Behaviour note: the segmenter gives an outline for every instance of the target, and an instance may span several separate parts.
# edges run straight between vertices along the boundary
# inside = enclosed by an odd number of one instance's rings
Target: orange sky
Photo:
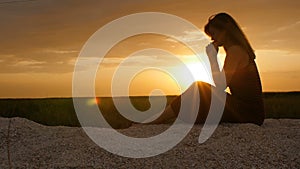
[[[264,91],[300,91],[300,84],[300,51],[299,47],[300,39],[299,35],[300,21],[300,2],[292,0],[286,1],[272,0],[226,1],[172,0],[148,1],[140,0],[124,1],[120,0],[104,1],[93,0],[85,1],[76,1],[72,0],[60,1],[44,0],[13,3],[0,3],[0,91],[0,97],[4,98],[11,97],[72,97],[72,76],[75,62],[81,49],[86,41],[93,33],[104,25],[120,17],[137,12],[164,12],[179,16],[191,22],[202,30],[209,16],[216,13],[225,11],[231,14],[241,26],[256,52],[258,68],[259,68]],[[174,42],[165,37],[150,35],[144,35],[130,38],[115,46],[106,57],[105,61],[98,71],[96,82],[96,93],[101,96],[110,94],[110,83],[113,71],[122,60],[134,51],[151,47],[157,47],[184,56],[189,56],[190,52],[182,45]],[[148,71],[143,74],[139,74],[130,86],[130,93],[136,95],[147,95],[153,88],[161,88],[167,94],[178,94],[180,90],[177,84],[161,72]],[[128,72],[133,67],[143,65],[157,65],[176,66],[170,57],[156,56],[136,56],[136,60],[127,65]],[[192,37],[192,33],[187,33],[185,36]]]

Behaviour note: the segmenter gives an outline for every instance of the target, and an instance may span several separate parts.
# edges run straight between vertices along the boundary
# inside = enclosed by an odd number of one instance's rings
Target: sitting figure
[[[226,93],[226,97],[225,106],[221,120],[221,122],[248,123],[253,123],[259,125],[263,123],[265,116],[262,95],[262,90],[260,78],[255,61],[255,54],[248,40],[234,19],[229,15],[225,13],[219,13],[209,18],[208,22],[205,26],[205,33],[211,37],[212,43],[206,47],[206,52],[210,61],[215,86],[202,82],[195,82],[180,96],[176,97],[173,101],[165,110],[160,117],[149,123],[151,124],[164,123],[177,117],[180,109],[181,99],[190,99],[189,101],[193,104],[193,96],[189,96],[191,92],[189,92],[197,87],[200,95],[200,104],[198,113],[196,123],[204,123],[208,114],[210,108],[211,100],[214,89],[224,91],[228,87],[230,90],[231,94]],[[220,71],[217,60],[218,47],[223,47],[226,53],[226,56],[223,69]],[[226,80],[226,84],[219,83],[218,75],[224,72]]]

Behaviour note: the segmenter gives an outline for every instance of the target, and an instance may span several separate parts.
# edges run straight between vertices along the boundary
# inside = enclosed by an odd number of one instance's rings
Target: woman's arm
[[[206,47],[206,52],[208,56],[210,63],[212,75],[215,85],[216,88],[221,90],[225,90],[226,86],[227,88],[226,81],[224,76],[224,72],[221,72],[219,66],[217,59],[218,47],[217,47],[212,43]]]
[[[212,43],[206,47],[206,51],[211,65],[211,69],[213,78],[216,88],[220,89],[221,90],[225,90],[228,85],[231,81],[234,74],[239,69],[244,67],[248,65],[249,59],[249,57],[245,50],[244,50],[239,46],[236,45],[229,48],[226,53],[226,57],[224,65],[222,72],[219,68],[219,65],[217,59],[217,49]],[[224,76],[225,73],[225,77]]]

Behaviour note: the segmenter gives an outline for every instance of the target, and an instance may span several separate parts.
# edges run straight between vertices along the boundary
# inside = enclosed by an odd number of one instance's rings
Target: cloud
[[[40,67],[42,67],[40,66],[46,63],[46,62],[37,61],[31,60],[29,61],[21,61],[17,62],[14,66],[22,66],[37,67],[35,66]]]
[[[264,25],[264,31],[260,31],[255,35],[254,36],[256,37],[254,42],[255,42],[256,49],[260,49],[260,50],[264,49],[273,50],[275,49],[280,50],[286,50],[295,52],[299,53],[300,52],[299,45],[300,32],[298,31],[300,28],[300,18],[295,18],[297,19],[293,19],[293,21],[288,23],[284,22],[277,22],[268,26]]]
[[[181,42],[196,43],[201,43],[203,41],[208,39],[208,36],[206,36],[200,32],[196,31],[191,31],[187,30],[182,33],[182,35],[175,36],[175,39],[172,38],[167,38],[164,40],[172,42],[179,42],[176,39],[178,39],[180,43]]]
[[[90,57],[82,58],[81,57],[80,62],[76,63],[79,69],[77,70],[85,70],[94,69],[97,64],[99,67],[106,68],[115,68],[119,66],[124,66],[129,68],[132,67],[173,67],[185,63],[198,62],[196,61],[202,62],[194,55],[173,55],[170,53],[165,53],[165,51],[158,49],[154,49],[152,50],[148,49],[144,51],[140,51],[131,55],[127,57],[123,57],[113,56],[103,58],[99,64],[99,66],[98,64],[98,60],[99,62],[101,58],[97,57]]]
[[[125,57],[112,57],[104,58],[100,64],[99,66],[108,67],[112,67],[123,66],[127,67],[138,66],[143,66],[147,67],[154,66],[159,66],[163,65],[168,66],[172,66],[176,65],[176,62],[174,57],[167,56],[161,55],[133,55],[135,56]],[[90,57],[83,63],[82,67],[83,65],[86,69],[93,65],[97,64],[98,63],[94,60],[98,60],[100,58],[94,58]]]
[[[289,51],[285,50],[258,50],[254,53],[256,53],[257,58],[256,60],[260,69],[261,72],[270,72],[279,71],[284,72],[293,71],[297,71],[299,70],[299,66],[300,60],[299,53]]]
[[[0,55],[1,59],[0,65],[1,69],[0,68],[0,73],[64,73],[71,72],[73,71],[74,63],[75,60],[73,56],[64,55],[60,56],[54,56],[48,53],[48,54],[39,55],[35,56],[17,55]]]
[[[282,26],[276,29],[275,32],[279,32],[286,31],[290,29],[292,29],[300,26],[300,21],[297,21],[297,22],[287,25]]]
[[[49,49],[42,51],[46,53],[63,54],[72,54],[79,53],[79,51],[77,50],[52,50]]]

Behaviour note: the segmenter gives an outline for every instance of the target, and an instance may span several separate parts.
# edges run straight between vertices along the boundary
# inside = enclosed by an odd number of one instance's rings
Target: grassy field
[[[41,99],[0,99],[0,116],[5,117],[23,117],[45,125],[53,125],[76,126],[80,126],[73,106],[73,102],[72,98],[45,98]],[[266,117],[269,118],[300,118],[300,92],[290,92],[288,93],[264,93],[264,98]],[[98,106],[101,111],[103,115],[113,128],[125,128],[130,126],[131,122],[119,114],[113,103],[112,98],[108,97],[102,97],[98,99]],[[148,97],[144,96],[138,97],[131,97],[131,101],[134,107],[139,110],[143,111],[147,110],[150,106],[148,99]],[[87,104],[96,104],[95,100],[84,98],[87,100]],[[174,96],[167,96],[167,103],[170,103],[174,98]]]

